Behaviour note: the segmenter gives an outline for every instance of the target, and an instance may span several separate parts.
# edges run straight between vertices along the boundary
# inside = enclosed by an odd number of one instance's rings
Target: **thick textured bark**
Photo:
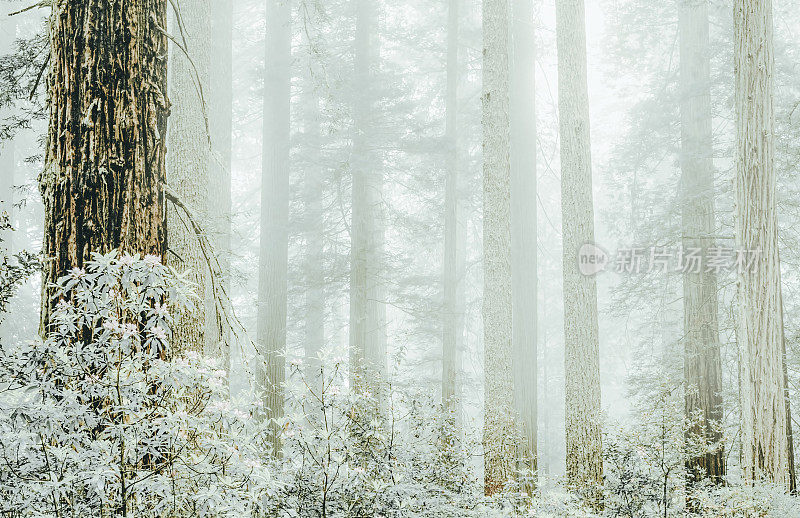
[[[260,252],[257,337],[260,359],[257,381],[262,391],[268,419],[281,419],[284,413],[285,350],[286,344],[288,243],[290,124],[291,38],[291,16],[289,3],[282,0],[267,0],[267,18],[268,22],[265,51],[266,68],[263,113],[263,139]],[[279,427],[272,429],[276,455],[280,450]]]
[[[511,194],[509,90],[509,9],[506,0],[483,0],[484,61],[483,76],[483,185],[484,295],[483,308],[485,363],[484,436],[484,490],[487,495],[497,493],[514,476],[516,469],[516,436],[514,422],[514,383],[512,349]]]
[[[710,92],[710,64],[708,6],[707,0],[682,0],[680,10],[679,30],[680,34],[681,128],[681,193],[683,201],[682,228],[684,249],[702,249],[705,256],[714,245],[715,221],[711,99]],[[722,482],[725,475],[725,460],[722,445],[722,373],[718,321],[717,284],[716,272],[706,271],[683,273],[684,332],[685,349],[684,358],[684,374],[686,386],[685,413],[691,425],[687,431],[687,443],[699,440],[706,444],[720,444],[719,448],[686,461],[686,466],[689,483],[707,478],[716,483]]]
[[[521,441],[519,459],[521,468],[535,472],[537,467],[537,388],[538,381],[537,346],[537,191],[535,93],[535,37],[532,0],[513,0],[512,22],[513,55],[511,81],[511,171],[513,312],[514,402],[520,425]],[[534,484],[528,484],[527,491],[532,494]]]
[[[380,281],[383,228],[381,220],[381,206],[382,174],[380,164],[370,143],[374,127],[375,83],[373,72],[378,43],[376,6],[372,0],[358,0],[356,6],[357,14],[354,47],[354,92],[358,91],[353,106],[353,127],[351,164],[352,170],[352,198],[350,300],[350,364],[353,386],[370,388],[374,395],[380,382],[386,378],[387,364],[386,351],[385,308]]]
[[[167,181],[177,195],[201,217],[205,228],[209,228],[209,186],[210,142],[204,102],[209,89],[211,58],[211,23],[210,0],[182,0],[174,17],[173,29],[182,48],[175,44],[170,45],[169,95],[172,104],[167,139]],[[189,270],[189,279],[197,287],[198,297],[191,305],[177,314],[173,328],[175,348],[180,351],[192,351],[214,355],[218,355],[213,307],[208,301],[210,294],[210,271],[198,237],[182,212],[170,203],[167,212],[167,225],[168,263],[180,272]]]
[[[596,279],[592,276],[582,276],[578,269],[577,254],[581,245],[594,242],[594,230],[589,113],[586,68],[585,16],[583,0],[556,0],[560,133],[561,143],[564,304],[565,345],[566,461],[568,483],[574,487],[583,488],[590,492],[603,481],[600,384],[599,375],[599,347]],[[598,493],[589,500],[600,499]]]
[[[442,402],[449,413],[457,414],[456,392],[458,355],[463,335],[463,314],[460,310],[459,297],[459,290],[463,274],[460,268],[462,262],[459,257],[459,215],[460,197],[459,178],[460,168],[459,164],[458,97],[458,84],[460,75],[459,58],[459,7],[462,0],[449,0],[448,7],[446,122],[445,138],[447,142],[445,200],[444,244],[443,273],[442,277],[444,294],[442,321],[443,344],[442,367]]]
[[[210,195],[210,215],[212,219],[212,241],[221,269],[219,282],[230,292],[231,216],[232,110],[232,0],[212,0],[212,60],[214,72],[210,79],[209,123],[211,136],[212,152],[209,177]],[[230,372],[230,333],[215,325],[214,343],[221,344],[222,359],[227,371]],[[206,310],[208,314],[215,311],[214,301],[210,300],[212,306]]]
[[[759,251],[753,268],[741,269],[738,277],[739,313],[737,336],[739,342],[742,421],[742,466],[747,481],[752,482],[764,478],[794,491],[795,477],[791,455],[790,414],[786,390],[783,324],[774,160],[773,70],[774,66],[772,5],[771,0],[735,0],[734,9],[735,65],[736,75],[736,129],[737,173],[735,195],[736,245],[742,251]]]
[[[42,326],[45,330],[55,303],[50,285],[74,267],[81,267],[93,252],[120,251],[163,256],[165,250],[164,201],[163,191],[165,146],[162,139],[166,132],[168,105],[166,97],[166,38],[163,33],[166,16],[166,0],[145,0],[140,2],[114,3],[99,1],[53,3],[50,21],[50,71],[49,78],[50,118],[46,151],[46,166],[40,177],[40,186],[45,206],[44,251],[48,259],[43,276]]]

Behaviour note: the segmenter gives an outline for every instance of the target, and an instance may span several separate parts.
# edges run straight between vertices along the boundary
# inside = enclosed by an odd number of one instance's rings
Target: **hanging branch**
[[[176,21],[183,43],[179,42],[174,36],[154,21],[155,27],[177,47],[184,55],[188,61],[194,74],[194,84],[201,106],[201,112],[203,117],[207,140],[210,148],[211,142],[210,124],[207,112],[207,104],[205,100],[204,92],[198,69],[188,50],[188,45],[182,20],[179,7],[175,4],[174,0],[169,0],[175,14]]]
[[[49,0],[44,0],[42,1],[19,10],[8,14],[9,17],[18,15],[29,11],[37,8],[48,7],[52,7],[52,2]]]
[[[215,307],[216,326],[221,336],[224,336],[226,330],[232,332],[240,346],[240,351],[244,357],[244,351],[241,347],[242,342],[247,342],[257,351],[256,345],[249,337],[245,327],[236,315],[230,296],[227,292],[224,282],[220,282],[223,276],[223,269],[213,249],[214,248],[200,222],[196,212],[182,200],[178,194],[167,184],[162,182],[162,186],[165,198],[177,208],[180,219],[187,231],[195,234],[204,260],[210,272],[210,281]],[[246,370],[252,377],[253,373],[245,365]],[[186,217],[180,217],[181,212]]]

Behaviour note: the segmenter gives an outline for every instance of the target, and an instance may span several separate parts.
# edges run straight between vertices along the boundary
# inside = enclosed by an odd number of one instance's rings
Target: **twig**
[[[211,138],[209,118],[206,109],[207,105],[205,100],[202,82],[197,67],[188,50],[188,44],[183,26],[182,18],[180,14],[180,8],[175,4],[174,0],[170,0],[170,4],[172,5],[176,18],[177,25],[184,44],[182,44],[172,35],[157,23],[154,24],[159,31],[177,46],[180,51],[184,54],[192,68],[195,78],[195,84],[201,105],[201,111],[203,116],[207,139],[210,146],[211,142]]]
[[[196,235],[200,249],[210,273],[210,280],[215,306],[217,325],[220,335],[224,335],[225,327],[233,333],[236,338],[243,356],[244,352],[241,347],[243,337],[257,351],[256,345],[247,335],[246,329],[236,315],[229,295],[226,290],[224,282],[217,282],[222,276],[222,268],[217,257],[213,252],[213,247],[199,222],[194,210],[186,204],[174,190],[167,183],[162,183],[165,198],[176,206],[187,217],[181,219],[185,226]],[[249,374],[254,374],[245,367]]]
[[[41,67],[38,73],[34,84],[32,88],[29,96],[29,100],[33,100],[33,98],[39,85],[44,72],[50,60],[51,54],[48,50],[48,54]]]
[[[51,6],[51,2],[48,0],[45,0],[22,9],[8,14],[9,17],[18,15],[34,9],[44,7]]]

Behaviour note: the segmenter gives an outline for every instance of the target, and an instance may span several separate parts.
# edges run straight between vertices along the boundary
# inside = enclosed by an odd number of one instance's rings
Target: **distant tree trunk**
[[[514,398],[522,442],[519,455],[520,467],[535,472],[537,468],[537,387],[538,381],[537,344],[537,191],[535,89],[535,37],[532,0],[514,0],[512,29],[513,57],[511,68],[511,221],[513,297]],[[531,482],[526,489],[531,495],[535,486]]]
[[[46,331],[55,302],[51,284],[74,267],[82,267],[92,252],[120,251],[163,256],[165,249],[164,202],[163,191],[165,147],[162,138],[166,133],[168,106],[166,98],[166,62],[167,40],[163,33],[166,17],[166,0],[146,0],[119,4],[104,2],[57,2],[52,5],[49,34],[51,51],[49,80],[50,118],[45,156],[46,166],[40,177],[40,187],[45,207],[44,252],[48,260],[43,274],[42,329]]]
[[[15,145],[13,140],[10,139],[4,142],[0,142],[0,171],[3,171],[0,175],[0,215],[7,217],[10,224],[13,224],[13,190],[15,171]],[[0,231],[0,262],[3,256],[11,255],[13,250],[12,233],[7,231]]]
[[[541,439],[541,448],[537,460],[537,464],[541,472],[545,477],[549,476],[551,470],[550,463],[550,407],[547,403],[542,406],[543,413],[542,418],[543,427]],[[540,326],[542,334],[541,349],[542,359],[541,363],[542,367],[542,386],[543,390],[542,399],[545,403],[550,401],[549,384],[550,373],[549,372],[550,363],[549,358],[549,345],[547,329],[546,325]],[[547,305],[543,305],[542,310],[543,317],[542,322],[546,323],[549,322],[548,317]],[[546,283],[542,283],[542,300],[549,300],[547,297]]]
[[[484,61],[483,80],[483,128],[484,220],[483,224],[484,256],[484,297],[483,308],[485,363],[484,439],[485,493],[491,495],[501,491],[506,482],[513,479],[516,469],[516,436],[514,422],[514,373],[512,353],[512,302],[511,239],[511,191],[509,93],[509,16],[508,3],[504,0],[483,0]]]
[[[0,142],[0,215],[5,214],[8,218],[10,223],[13,223],[13,190],[15,170],[15,144],[13,138]],[[0,49],[8,50],[12,48],[16,34],[16,27],[15,18],[0,21]],[[2,257],[12,253],[13,247],[12,243],[13,233],[0,230],[0,262]],[[0,16],[7,16],[4,8]]]
[[[231,215],[232,115],[232,39],[233,33],[232,0],[213,0],[212,9],[212,61],[214,69],[210,82],[210,110],[209,117],[213,157],[210,164],[210,209],[211,215],[214,219],[212,242],[221,267],[221,279],[217,280],[230,292]],[[221,332],[217,325],[213,343],[221,343],[221,354],[226,371],[230,373],[230,332]],[[211,306],[207,308],[207,313],[213,315],[216,310],[213,300],[209,300]]]
[[[306,295],[305,318],[305,351],[307,370],[311,378],[318,376],[322,366],[318,360],[318,355],[325,345],[325,255],[324,210],[324,184],[322,160],[323,151],[321,129],[320,99],[315,90],[314,77],[309,73],[305,86],[307,93],[304,98],[305,116],[304,120],[306,137],[308,162],[305,171],[305,191],[304,195],[306,212],[305,233],[306,237],[305,266],[305,291]]]
[[[372,0],[356,0],[356,31],[354,45],[354,58],[355,62],[352,151],[351,159],[352,177],[351,270],[350,287],[350,361],[353,386],[374,389],[378,387],[379,382],[386,379],[387,363],[386,354],[385,311],[379,277],[381,270],[381,253],[383,241],[381,215],[382,174],[380,165],[371,146],[373,135],[375,98],[374,63],[378,44],[376,7]]]
[[[736,87],[737,176],[735,194],[736,245],[742,251],[760,251],[752,268],[740,269],[738,281],[739,306],[738,335],[740,351],[742,424],[742,465],[746,480],[752,483],[763,477],[790,490],[795,490],[795,475],[791,455],[790,414],[786,390],[783,323],[774,160],[773,70],[774,66],[772,0],[736,0],[734,7],[734,24]]]
[[[589,112],[586,69],[585,15],[583,0],[557,0],[556,4],[562,185],[563,251],[565,349],[566,455],[567,478],[569,485],[591,491],[603,482],[600,382],[599,375],[599,346],[596,279],[592,276],[582,276],[578,270],[577,253],[582,244],[594,242],[594,221],[591,165]],[[589,497],[599,506],[599,492]]]
[[[702,249],[705,257],[714,245],[715,221],[714,196],[714,179],[710,85],[710,60],[708,7],[707,0],[685,0],[681,3],[679,29],[680,34],[681,126],[681,153],[683,213],[683,249]],[[686,386],[685,405],[686,416],[692,424],[686,434],[701,439],[706,443],[720,443],[722,436],[722,373],[718,323],[717,284],[716,273],[712,270],[683,274],[684,331],[685,335],[684,374]],[[707,478],[716,483],[721,483],[725,475],[724,449],[721,444],[719,448],[704,455],[689,459],[685,464],[689,483]]]
[[[290,131],[291,34],[291,16],[290,3],[284,0],[267,0],[266,68],[263,111],[263,143],[260,260],[258,314],[258,344],[261,362],[257,381],[264,392],[264,403],[268,419],[281,419],[284,413],[285,350],[286,346],[288,245]],[[273,429],[273,444],[276,454],[280,454],[279,427]]]
[[[445,210],[443,274],[443,319],[442,324],[443,340],[442,403],[450,414],[457,415],[456,387],[458,355],[463,335],[463,315],[459,310],[459,290],[463,274],[459,267],[459,235],[460,177],[458,114],[459,109],[458,96],[458,85],[460,76],[459,57],[459,5],[462,0],[449,0],[448,7],[446,120],[445,138],[447,142],[445,201]]]
[[[0,218],[8,218],[7,223],[13,226],[13,188],[15,169],[15,146],[12,138],[4,142],[0,142]],[[13,254],[13,232],[6,230],[0,230],[0,264]],[[0,320],[0,348],[9,341],[10,335],[8,322],[4,318]],[[2,47],[2,41],[0,41],[0,47]]]
[[[209,228],[209,190],[210,138],[204,103],[209,91],[211,56],[211,23],[210,0],[183,0],[174,14],[173,31],[182,48],[173,43],[170,47],[169,94],[171,102],[171,109],[167,140],[167,181],[180,199],[198,213],[205,228]],[[210,294],[210,273],[196,234],[188,223],[186,215],[170,204],[167,211],[167,241],[169,253],[167,262],[178,271],[190,271],[189,279],[197,286],[199,298],[188,307],[177,314],[174,325],[174,342],[177,350],[210,354],[216,354],[214,315],[206,313]]]

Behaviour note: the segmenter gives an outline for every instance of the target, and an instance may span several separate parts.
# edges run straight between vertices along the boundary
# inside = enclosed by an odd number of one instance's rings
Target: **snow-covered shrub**
[[[715,488],[710,488],[693,492],[693,500],[697,508],[694,514],[690,514],[686,516],[702,518],[780,518],[800,516],[800,500],[788,494],[780,487],[760,484],[752,487],[737,485]]]
[[[716,442],[708,437],[698,435],[695,431],[703,428],[703,417],[701,413],[685,417],[684,392],[691,387],[677,388],[667,380],[662,380],[647,402],[639,402],[635,424],[614,429],[604,437],[605,508],[608,515],[625,517],[678,516],[686,510],[687,491],[703,491],[709,481],[698,481],[688,488],[686,483],[687,473],[686,466],[689,461],[717,451],[724,446],[724,433],[720,430],[723,442]]]
[[[291,409],[282,425],[284,431],[284,459],[281,476],[283,481],[279,498],[280,516],[315,517],[362,516],[404,517],[468,517],[482,503],[482,496],[468,465],[467,451],[462,447],[451,420],[445,418],[439,406],[420,396],[403,396],[387,385],[378,389],[382,397],[367,391],[349,391],[346,355],[329,350],[321,354],[312,367],[304,368],[299,362],[292,365],[289,387]]]
[[[688,430],[696,429],[701,416],[684,417],[682,401],[666,389],[661,398],[653,401],[650,410],[642,412],[635,426],[622,427],[604,437],[605,510],[603,516],[631,518],[669,517],[736,518],[782,518],[800,515],[800,500],[777,487],[766,485],[747,486],[728,479],[727,485],[715,486],[707,480],[686,486],[686,461],[717,449],[719,445],[688,434]]]
[[[174,358],[170,342],[173,306],[184,304],[191,294],[185,284],[156,258],[111,255],[95,255],[84,269],[75,269],[59,281],[58,301],[46,339],[1,349],[0,364],[0,516],[241,516],[263,506],[264,487],[269,485],[269,469],[260,461],[259,428],[249,417],[249,411],[231,406],[224,373],[212,362],[195,357]]]

